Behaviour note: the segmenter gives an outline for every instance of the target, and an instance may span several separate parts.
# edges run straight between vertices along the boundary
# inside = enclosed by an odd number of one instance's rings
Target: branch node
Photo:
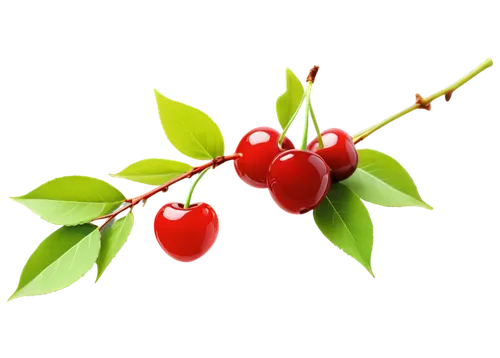
[[[164,188],[161,190],[163,194],[164,193],[168,191],[168,187]]]
[[[444,97],[444,99],[446,103],[449,103],[454,100],[452,99],[455,98],[455,93],[456,95],[457,91],[451,91],[447,93]]]
[[[212,166],[215,168],[217,168],[221,166],[222,165],[226,164],[226,158],[223,156],[217,156],[219,157],[215,157],[212,161]]]
[[[309,67],[304,75],[304,80],[307,82],[311,82],[315,83],[318,82],[319,76],[323,69],[319,63],[313,62],[313,64]]]
[[[414,91],[413,94],[413,104],[419,104],[420,106],[420,108],[416,111],[418,112],[423,111],[421,112],[431,113],[434,108],[434,101],[433,103],[429,103],[425,105],[422,102],[424,98],[420,92]]]

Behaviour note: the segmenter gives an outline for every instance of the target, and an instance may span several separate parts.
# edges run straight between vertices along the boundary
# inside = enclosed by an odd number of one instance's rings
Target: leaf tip
[[[102,279],[104,275],[101,274],[97,276],[98,277],[97,280],[95,275],[94,276],[92,279],[92,283],[95,287],[96,286],[101,283]]]
[[[424,211],[434,213],[432,212],[436,211],[436,205],[432,204],[431,202],[427,200],[422,196],[422,201],[423,205],[417,209],[420,209]]]
[[[10,303],[17,301],[20,299],[16,294],[16,290],[15,290],[5,299],[5,303],[9,304]]]
[[[369,271],[367,271],[368,277],[369,275],[372,279],[377,280],[378,278],[377,272],[372,268],[371,267]]]
[[[164,94],[158,87],[154,87],[152,88],[151,89],[151,93],[153,96],[159,94],[159,95],[163,95]]]
[[[432,213],[435,211],[436,211],[436,205],[435,205],[431,203],[425,203],[428,205],[426,205],[429,211]]]
[[[105,174],[109,178],[117,179],[119,178],[118,169],[116,170],[111,170]]]
[[[375,278],[375,276],[372,270],[371,266],[368,266],[367,269],[369,273],[370,273],[373,278]]]

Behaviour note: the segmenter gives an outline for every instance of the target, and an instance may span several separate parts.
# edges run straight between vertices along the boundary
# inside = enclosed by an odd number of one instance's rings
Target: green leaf
[[[131,232],[134,222],[134,217],[131,212],[124,217],[115,222],[111,227],[106,226],[102,232],[101,249],[96,262],[98,267],[98,271],[96,283],[112,260],[120,250],[122,248]]]
[[[163,128],[169,140],[178,151],[192,158],[202,160],[207,160],[224,155],[224,141],[222,135],[218,126],[208,115],[197,109],[181,103],[169,99],[156,90],[155,93],[159,114]]]
[[[326,197],[314,211],[314,218],[318,227],[325,236],[334,244],[363,265],[370,273],[374,277],[371,266],[371,255],[373,243],[373,226],[368,212],[362,201],[348,188],[338,183],[333,185]]]
[[[89,224],[70,227],[62,227],[50,235],[41,243],[28,260],[22,272],[18,287],[9,300],[25,296],[32,296],[50,293],[59,290],[68,286],[80,279],[85,273],[91,269],[98,255],[100,246],[100,234],[97,226]]]
[[[394,159],[380,152],[367,149],[358,150],[359,156],[358,168],[350,178],[342,182],[358,195],[361,199],[375,204],[392,207],[416,206],[432,210],[432,207],[422,200],[412,179],[406,170]]]
[[[192,169],[190,165],[177,161],[162,159],[145,159],[132,164],[117,174],[111,174],[112,177],[122,178],[141,183],[153,185],[161,185],[175,178],[176,178]]]
[[[48,222],[59,225],[76,225],[89,222],[94,219],[102,215],[108,214],[118,208],[125,198],[121,192],[106,182],[93,178],[81,176],[68,176],[55,179],[44,184],[24,196],[14,197],[12,199],[24,205],[30,209]]]
[[[304,89],[301,82],[288,67],[286,70],[286,92],[279,96],[276,102],[276,110],[278,118],[282,128],[284,129],[290,120],[297,109],[301,102],[302,97],[304,93]]]

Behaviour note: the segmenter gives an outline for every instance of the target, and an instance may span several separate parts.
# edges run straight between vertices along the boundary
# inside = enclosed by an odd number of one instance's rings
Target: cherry
[[[243,156],[234,161],[235,170],[241,179],[246,183],[254,187],[261,188],[266,188],[267,184],[266,179],[268,170],[271,163],[278,154],[284,150],[295,149],[293,144],[286,136],[282,144],[282,151],[279,147],[278,142],[281,133],[269,127],[258,127],[247,133],[241,140],[236,150],[237,153],[243,154]]]
[[[293,214],[302,214],[318,206],[328,192],[331,184],[330,169],[324,160],[317,154],[308,151],[294,150],[282,152],[275,158],[270,166],[267,178],[268,187],[272,197],[277,204],[284,210]]]
[[[154,227],[157,240],[160,245],[167,254],[178,261],[189,262],[197,259],[204,255],[211,247],[216,240],[219,228],[218,218],[212,207],[205,203],[199,203],[193,204],[186,208],[180,203],[168,203],[159,210],[155,218]]]
[[[324,148],[319,148],[317,137],[308,145],[307,149],[312,152],[315,152],[323,158],[331,169],[332,180],[337,181],[341,181],[346,179],[354,173],[357,167],[358,161],[358,154],[356,150],[351,136],[343,130],[334,128],[325,130],[320,134],[324,144]]]

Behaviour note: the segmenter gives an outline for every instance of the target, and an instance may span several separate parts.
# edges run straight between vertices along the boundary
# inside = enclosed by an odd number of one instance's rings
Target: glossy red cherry
[[[324,160],[317,154],[311,152],[298,150],[293,149],[282,153],[277,156],[270,165],[267,181],[269,190],[274,201],[284,210],[293,214],[302,214],[318,206],[328,192],[331,184],[330,169]]]
[[[325,130],[320,134],[323,141],[324,147],[320,149],[317,138],[316,138],[308,145],[307,149],[320,155],[326,162],[330,168],[332,173],[332,180],[337,181],[341,181],[346,179],[354,173],[357,167],[358,161],[358,154],[356,150],[351,136],[343,130],[334,128]]]
[[[294,149],[294,145],[289,139],[285,137],[281,151],[278,145],[278,140],[280,136],[280,132],[268,127],[258,127],[247,133],[241,140],[236,150],[237,153],[243,153],[242,157],[234,161],[234,165],[237,173],[242,180],[253,187],[262,188],[266,188],[267,184],[266,179],[268,170],[271,163],[278,154],[284,150]]]
[[[155,234],[158,242],[165,252],[173,258],[179,261],[188,262],[198,259],[206,253],[216,240],[219,228],[218,218],[212,207],[205,203],[198,203],[190,205],[189,208],[184,208],[184,205],[179,203],[169,203],[162,207],[157,213],[154,224]]]

